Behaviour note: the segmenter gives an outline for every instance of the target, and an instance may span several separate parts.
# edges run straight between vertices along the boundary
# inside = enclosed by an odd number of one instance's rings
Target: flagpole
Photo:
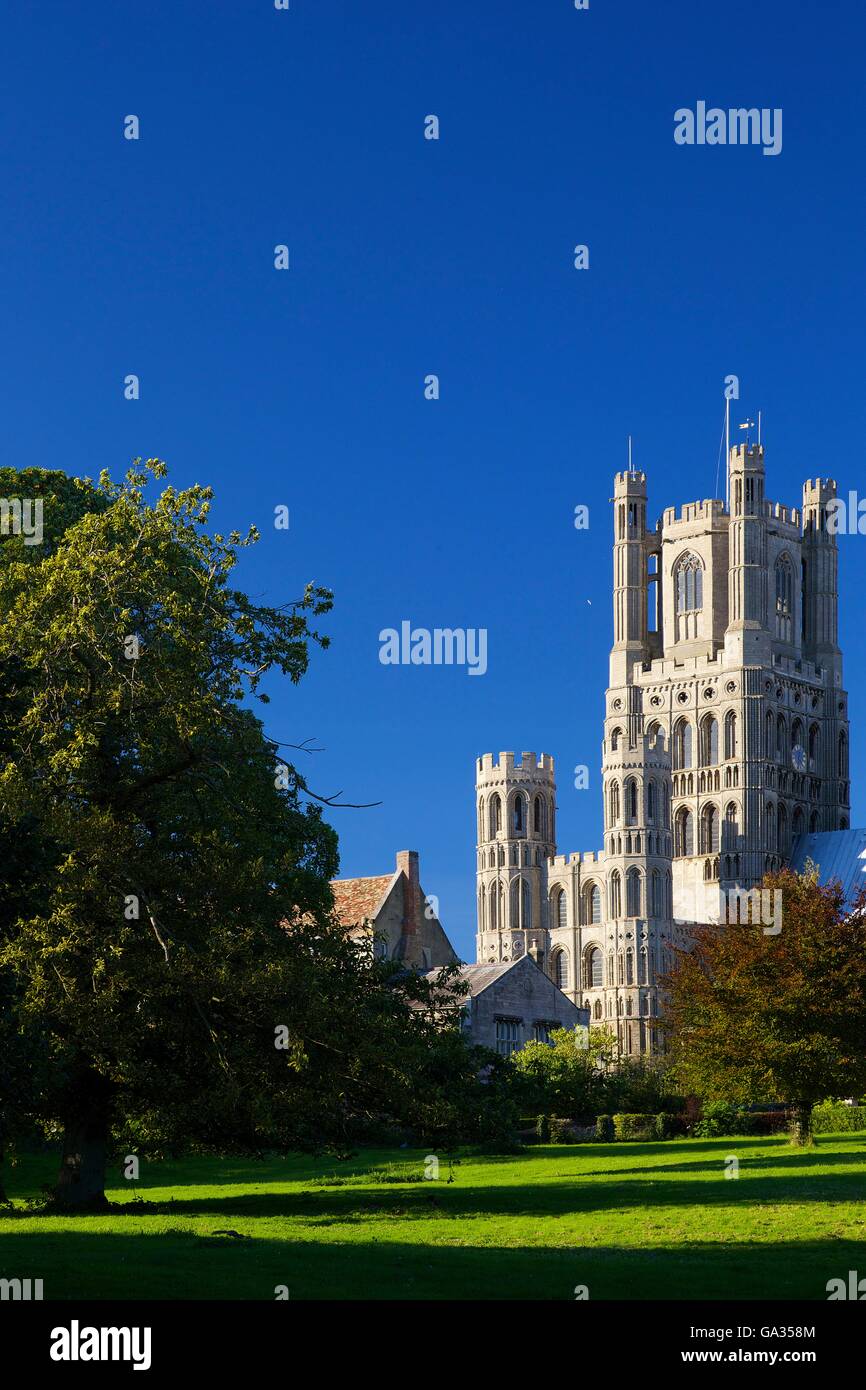
[[[726,448],[726,510],[730,511],[729,469],[730,467],[729,459],[730,451],[730,397],[726,394],[726,413],[725,426]]]

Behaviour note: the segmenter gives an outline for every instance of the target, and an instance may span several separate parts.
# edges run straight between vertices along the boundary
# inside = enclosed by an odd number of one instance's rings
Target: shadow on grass
[[[827,1206],[863,1202],[863,1170],[810,1174],[799,1171],[790,1175],[755,1174],[753,1165],[744,1159],[737,1182],[725,1178],[722,1163],[640,1172],[628,1169],[620,1182],[598,1181],[609,1174],[577,1175],[573,1182],[560,1176],[555,1182],[534,1181],[481,1185],[466,1181],[397,1185],[330,1187],[284,1191],[229,1192],[218,1196],[183,1196],[165,1201],[138,1200],[114,1204],[107,1215],[120,1223],[138,1218],[173,1217],[180,1219],[217,1216],[226,1226],[237,1220],[307,1220],[323,1224],[355,1224],[380,1216],[407,1221],[430,1220],[464,1223],[483,1217],[564,1217],[584,1214],[699,1206],[741,1210],[778,1205],[820,1203]],[[84,1230],[88,1223],[104,1221],[105,1212],[74,1217]],[[33,1214],[19,1211],[22,1219]],[[58,1213],[46,1213],[46,1221]]]
[[[274,1299],[278,1286],[288,1287],[290,1299],[372,1299],[573,1300],[576,1286],[586,1285],[591,1299],[826,1299],[826,1282],[866,1265],[866,1242],[824,1240],[765,1244],[708,1242],[636,1250],[611,1244],[596,1247],[452,1246],[361,1240],[337,1245],[306,1240],[259,1239],[216,1246],[188,1231],[172,1230],[157,1234],[87,1232],[83,1229],[59,1234],[15,1233],[3,1239],[0,1278],[43,1278],[45,1300],[102,1299]]]

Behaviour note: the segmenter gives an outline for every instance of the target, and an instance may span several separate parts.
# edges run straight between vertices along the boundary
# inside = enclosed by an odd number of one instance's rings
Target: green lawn
[[[813,1150],[792,1151],[784,1137],[536,1147],[517,1157],[463,1157],[450,1184],[444,1162],[439,1181],[388,1182],[382,1174],[422,1175],[424,1151],[364,1151],[351,1161],[198,1159],[142,1165],[143,1181],[135,1187],[119,1179],[108,1195],[119,1207],[112,1215],[74,1218],[0,1217],[0,1277],[43,1278],[45,1298],[273,1299],[276,1285],[287,1285],[292,1299],[505,1298],[573,1299],[575,1285],[588,1285],[590,1298],[826,1299],[826,1281],[855,1269],[866,1275],[866,1134],[823,1137]],[[34,1157],[7,1171],[7,1187],[17,1206],[53,1177],[53,1160]],[[739,1179],[725,1179],[725,1158],[739,1157]],[[315,1182],[334,1174],[343,1180],[338,1186]]]

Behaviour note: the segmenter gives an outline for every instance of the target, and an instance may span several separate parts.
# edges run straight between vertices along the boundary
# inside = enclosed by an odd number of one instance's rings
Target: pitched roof
[[[855,829],[805,834],[798,837],[793,843],[790,866],[798,872],[802,872],[808,859],[818,867],[819,882],[826,885],[832,878],[841,881],[847,902],[851,903],[860,889],[866,885],[866,829]]]
[[[340,922],[347,927],[359,926],[366,920],[373,920],[396,876],[392,873],[384,875],[341,880],[332,880],[331,885],[336,911]]]
[[[531,957],[523,956],[513,961],[499,964],[479,964],[461,965],[460,978],[465,987],[464,999],[476,997],[506,973]],[[427,980],[435,981],[439,975],[439,968],[426,972]]]

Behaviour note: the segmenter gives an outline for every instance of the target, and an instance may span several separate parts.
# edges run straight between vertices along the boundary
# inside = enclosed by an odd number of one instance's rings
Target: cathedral
[[[802,510],[766,499],[763,447],[746,443],[728,453],[727,502],[707,500],[665,510],[654,530],[648,530],[646,474],[631,470],[615,475],[613,504],[613,632],[602,744],[603,843],[594,853],[557,854],[555,765],[549,754],[484,754],[476,763],[477,859],[477,963],[502,964],[528,954],[595,1024],[610,1026],[624,1055],[653,1051],[652,1019],[659,1014],[658,978],[670,967],[672,947],[688,946],[694,924],[723,921],[732,898],[759,885],[765,873],[799,860],[805,845],[836,845],[850,826],[847,702],[838,637],[837,545],[826,514],[836,486],[829,478],[804,483]]]

